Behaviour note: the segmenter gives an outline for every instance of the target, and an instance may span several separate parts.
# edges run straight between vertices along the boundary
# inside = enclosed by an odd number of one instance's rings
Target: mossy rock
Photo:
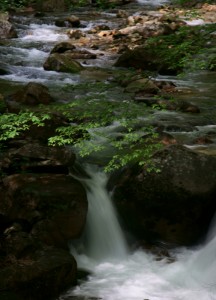
[[[50,70],[60,72],[77,73],[84,69],[83,68],[81,64],[78,62],[72,59],[71,60],[70,54],[61,54],[55,53],[50,55],[44,64],[44,69],[49,71]]]

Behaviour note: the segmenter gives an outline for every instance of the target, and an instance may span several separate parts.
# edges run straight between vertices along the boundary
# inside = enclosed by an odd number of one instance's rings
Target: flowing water
[[[88,207],[88,214],[86,224],[86,230],[82,239],[82,241],[78,248],[79,249],[85,249],[84,253],[88,256],[97,261],[103,261],[107,259],[112,259],[113,257],[117,259],[125,258],[127,253],[127,248],[124,236],[119,224],[114,208],[111,202],[107,190],[106,192],[107,177],[104,172],[97,171],[97,167],[95,170],[89,167],[87,171],[91,178],[83,180],[83,184],[86,186],[89,206]],[[80,264],[82,264],[82,260],[79,259]]]
[[[216,250],[215,221],[210,230],[206,243],[195,249],[177,249],[171,253],[173,260],[165,258],[158,261],[154,255],[140,250],[132,251],[126,241],[111,201],[111,197],[106,190],[107,177],[103,172],[95,168],[87,169],[91,179],[82,179],[88,193],[89,211],[86,230],[81,240],[73,243],[71,250],[76,257],[79,267],[91,272],[86,282],[80,282],[79,286],[63,295],[60,299],[72,299],[76,296],[83,296],[79,299],[87,299],[91,297],[97,297],[107,300],[176,300],[216,300]],[[54,25],[54,16],[42,18],[18,17],[16,26],[20,37],[0,44],[0,52],[1,66],[8,70],[8,75],[0,76],[0,86],[7,82],[12,81],[14,85],[23,85],[30,81],[41,82],[53,90],[59,89],[64,97],[61,87],[67,84],[75,84],[81,81],[80,75],[43,71],[43,64],[51,49],[57,42],[68,39],[64,30]],[[158,78],[164,80],[173,80],[183,89],[194,88],[194,93],[190,95],[191,101],[200,106],[202,114],[198,117],[184,114],[179,112],[158,112],[154,116],[157,121],[167,127],[167,131],[172,133],[179,140],[191,147],[190,140],[206,132],[211,132],[213,139],[216,135],[216,118],[212,111],[215,107],[215,82],[213,78],[214,73],[202,72],[188,75],[184,79],[168,78]],[[106,22],[112,27],[116,21],[112,21],[113,15],[107,13],[94,22],[98,24]],[[152,6],[166,3],[166,1],[158,1],[138,0],[140,6]],[[215,143],[211,147],[199,149],[201,151],[211,151],[215,154]],[[187,125],[187,130],[179,130],[175,128],[178,123]],[[96,24],[85,19],[84,23],[90,27]],[[105,59],[98,61],[103,65]],[[186,92],[185,98],[189,97]]]
[[[76,288],[69,291],[59,299],[76,299],[75,296],[83,296],[79,299],[130,300],[142,300],[146,299],[153,300],[172,300],[176,299],[181,300],[212,300],[216,299],[216,247],[215,224],[213,224],[206,243],[195,249],[177,249],[172,253],[173,261],[165,258],[158,261],[154,255],[138,250],[131,252],[124,239],[124,235],[119,226],[110,195],[106,192],[106,175],[99,170],[91,168],[89,172],[91,179],[85,179],[84,183],[88,192],[89,212],[86,229],[81,241],[71,245],[71,250],[78,263],[79,267],[90,271],[91,273],[87,281],[81,282]]]

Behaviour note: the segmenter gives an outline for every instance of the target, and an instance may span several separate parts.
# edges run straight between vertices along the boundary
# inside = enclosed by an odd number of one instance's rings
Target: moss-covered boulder
[[[82,65],[78,62],[71,58],[70,54],[64,53],[60,54],[57,53],[51,54],[45,62],[43,68],[48,71],[51,70],[59,72],[77,73],[79,72],[83,69]]]

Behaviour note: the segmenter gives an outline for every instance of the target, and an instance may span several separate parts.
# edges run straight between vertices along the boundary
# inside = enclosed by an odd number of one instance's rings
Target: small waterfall
[[[197,248],[193,249],[181,248],[174,250],[171,255],[174,261],[170,262],[165,257],[158,261],[154,255],[141,250],[137,250],[133,253],[129,253],[124,237],[119,224],[109,195],[106,190],[107,176],[102,172],[90,167],[87,171],[91,178],[82,180],[87,190],[89,205],[89,212],[86,227],[86,231],[82,240],[82,251],[72,249],[72,252],[75,256],[79,267],[90,270],[91,274],[87,280],[65,294],[59,299],[66,300],[78,296],[78,298],[89,300],[93,298],[107,300],[141,300],[145,299],[152,300],[216,300],[216,236],[215,234],[216,226],[212,227],[210,236],[205,244]]]
[[[83,180],[87,190],[88,204],[88,213],[86,225],[86,231],[85,231],[82,243],[85,250],[85,254],[89,257],[95,259],[96,261],[100,261],[105,259],[120,258],[126,257],[127,253],[127,248],[124,236],[121,228],[118,221],[115,210],[111,201],[110,196],[106,189],[107,179],[108,179],[105,173],[96,169],[98,168],[88,167],[86,172],[90,175],[90,179]]]

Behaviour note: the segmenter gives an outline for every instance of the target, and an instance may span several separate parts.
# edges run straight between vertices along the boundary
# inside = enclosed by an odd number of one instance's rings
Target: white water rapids
[[[71,247],[72,251],[76,258],[79,267],[90,271],[91,273],[87,281],[81,283],[76,288],[71,290],[59,299],[70,299],[69,296],[83,296],[79,299],[90,299],[94,296],[104,300],[172,300],[176,299],[181,300],[212,300],[216,299],[216,237],[212,233],[214,229],[212,227],[207,243],[196,249],[178,249],[173,253],[174,261],[170,262],[165,258],[159,261],[152,254],[139,250],[132,252],[129,251],[129,245],[126,244],[123,233],[120,228],[115,211],[113,207],[111,198],[106,190],[106,175],[101,171],[90,169],[91,179],[84,180],[88,192],[89,210],[86,231],[82,240],[77,247]]]

